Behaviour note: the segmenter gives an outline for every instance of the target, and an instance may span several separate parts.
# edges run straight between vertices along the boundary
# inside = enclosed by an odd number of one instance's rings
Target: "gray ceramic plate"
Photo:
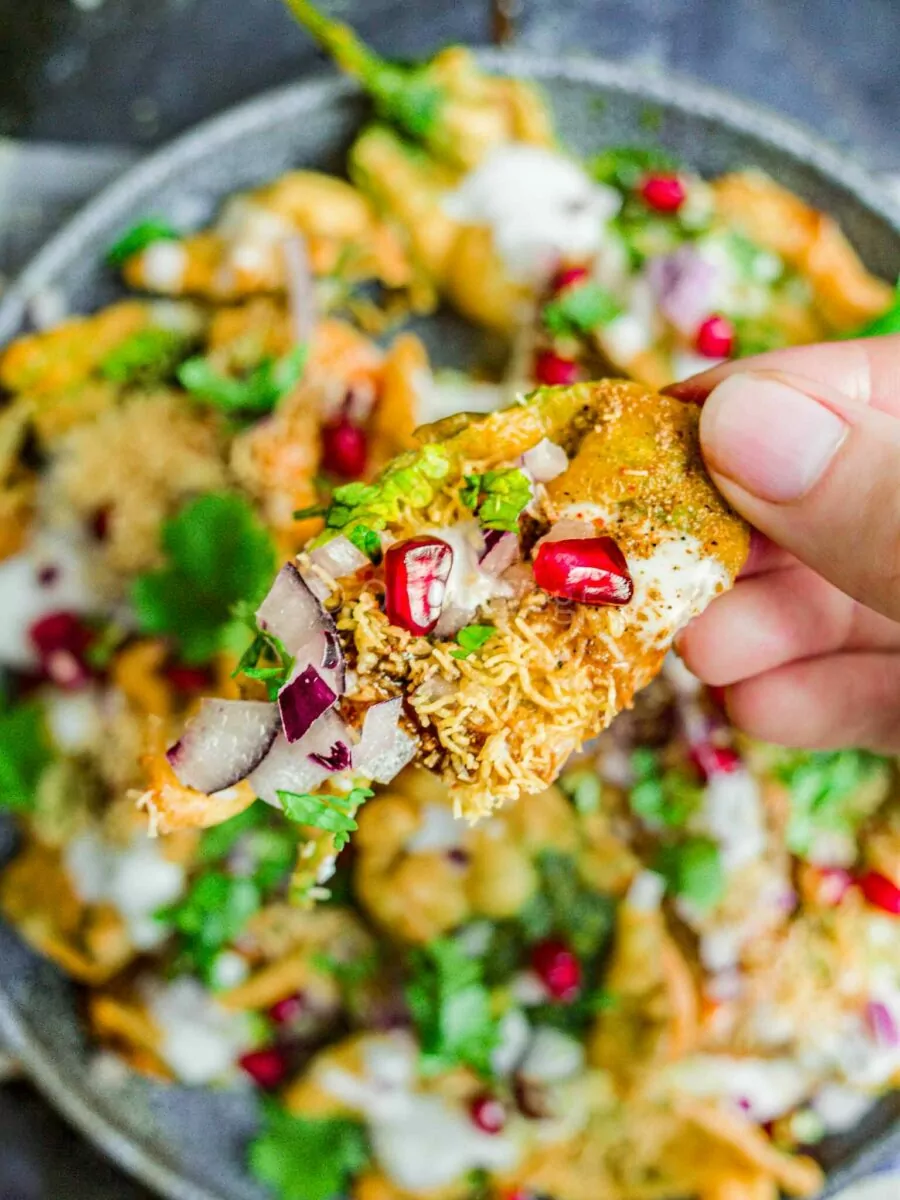
[[[100,1085],[79,1023],[77,993],[53,967],[31,954],[8,928],[0,927],[0,1034],[63,1113],[124,1167],[167,1196],[184,1200],[259,1200],[261,1193],[242,1170],[243,1145],[255,1122],[254,1104],[244,1092],[214,1093],[165,1088],[134,1078],[115,1088]],[[900,271],[900,219],[871,177],[837,151],[813,139],[800,128],[720,93],[632,68],[594,61],[561,65],[538,59],[485,55],[486,62],[502,70],[539,79],[548,92],[568,144],[583,154],[615,142],[660,142],[707,174],[751,164],[765,169],[818,206],[835,214],[872,269],[893,280]],[[243,106],[207,124],[149,158],[91,204],[47,245],[0,304],[0,344],[25,325],[29,298],[49,287],[61,290],[74,311],[88,311],[113,299],[118,289],[102,264],[104,251],[117,234],[148,213],[165,214],[189,227],[207,219],[223,197],[299,164],[340,170],[343,152],[366,109],[352,85],[330,77],[286,88]],[[900,1101],[887,1101],[855,1132],[827,1149],[833,1189],[863,1174],[892,1151],[900,1159]],[[457,322],[441,329],[441,342],[459,355],[462,333]],[[659,127],[647,134],[649,109]]]

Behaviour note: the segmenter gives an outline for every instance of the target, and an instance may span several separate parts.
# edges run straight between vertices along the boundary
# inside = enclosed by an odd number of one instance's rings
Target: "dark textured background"
[[[321,59],[274,0],[0,0],[0,136],[149,147],[241,98],[323,66]],[[900,71],[900,3],[895,0],[686,0],[519,0],[518,42],[527,49],[562,55],[601,55],[645,61],[650,69],[674,69],[778,109],[844,144],[875,169],[900,169]],[[146,1200],[148,1195],[85,1147],[24,1084],[0,1087],[0,1200]],[[379,50],[411,56],[451,40],[486,41],[491,31],[486,0],[333,0],[328,6],[350,19]]]

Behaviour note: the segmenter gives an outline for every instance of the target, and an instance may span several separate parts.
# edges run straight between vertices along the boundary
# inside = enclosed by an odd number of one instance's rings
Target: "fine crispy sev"
[[[519,596],[490,598],[471,619],[496,627],[480,654],[454,658],[452,641],[421,639],[391,624],[382,609],[382,584],[371,572],[335,581],[336,620],[358,680],[357,689],[343,699],[346,707],[402,694],[420,742],[419,759],[447,780],[459,808],[468,817],[479,817],[499,803],[542,790],[553,780],[570,752],[609,722],[655,674],[677,629],[734,579],[746,553],[747,531],[716,493],[704,472],[697,444],[698,410],[628,383],[609,381],[540,391],[524,403],[483,418],[455,418],[419,433],[428,440],[424,450],[398,460],[382,477],[361,519],[378,521],[380,499],[391,492],[399,474],[424,463],[440,476],[423,484],[419,503],[400,496],[382,527],[392,542],[472,521],[459,493],[465,477],[513,464],[545,437],[566,449],[568,468],[536,493],[540,529],[575,518],[616,539],[637,581],[634,599],[622,608],[560,603],[527,579]]]

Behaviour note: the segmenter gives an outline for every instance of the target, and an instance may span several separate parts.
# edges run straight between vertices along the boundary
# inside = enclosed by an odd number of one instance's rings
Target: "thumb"
[[[812,380],[771,370],[732,374],[710,392],[702,412],[700,434],[705,461],[718,487],[737,511],[762,532],[860,603],[900,621],[900,420],[880,410],[860,405]]]

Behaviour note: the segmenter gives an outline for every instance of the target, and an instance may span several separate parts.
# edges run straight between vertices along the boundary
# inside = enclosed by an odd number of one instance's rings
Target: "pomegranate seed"
[[[691,751],[691,758],[704,780],[709,780],[713,775],[733,773],[741,767],[742,761],[739,755],[729,747],[717,746],[711,743],[703,742],[694,746]]]
[[[245,1053],[238,1061],[240,1066],[258,1086],[266,1090],[273,1090],[279,1087],[287,1076],[287,1064],[283,1053],[275,1047]]]
[[[533,564],[534,578],[538,587],[552,595],[591,605],[624,605],[632,599],[633,583],[623,554],[613,539],[605,536],[567,539],[541,543]]]
[[[715,358],[725,358],[731,356],[734,350],[736,335],[733,323],[721,315],[713,315],[704,320],[696,333],[695,344],[698,353],[706,357]]]
[[[535,363],[535,378],[541,384],[547,386],[568,386],[573,384],[577,381],[579,373],[578,364],[571,360],[565,359],[551,351],[542,351],[537,356]]]
[[[85,661],[85,655],[94,635],[76,614],[64,611],[49,614],[35,622],[29,629],[29,639],[39,657],[43,673],[52,682],[62,688],[75,689],[85,685],[92,675]]]
[[[858,884],[866,900],[873,906],[893,915],[900,915],[900,888],[887,877],[876,871],[867,871],[858,880]]]
[[[178,663],[174,663],[167,666],[164,670],[164,676],[177,691],[184,693],[200,692],[210,689],[212,682],[210,674],[202,668],[188,666]]]
[[[421,636],[430,632],[438,622],[453,560],[453,551],[447,543],[435,537],[421,536],[391,546],[385,553],[384,564],[386,592],[385,611],[391,624]]]
[[[490,1134],[499,1134],[503,1129],[506,1122],[506,1112],[502,1103],[495,1097],[489,1094],[483,1094],[473,1099],[470,1106],[470,1115],[475,1125],[484,1132]]]
[[[815,870],[814,879],[815,900],[823,906],[836,906],[840,904],[853,882],[851,874],[843,868],[820,868]]]
[[[573,266],[569,267],[561,267],[554,275],[551,281],[551,289],[553,293],[558,293],[570,287],[586,282],[590,277],[590,270],[585,266]]]
[[[687,198],[687,193],[684,183],[677,175],[658,174],[649,176],[644,180],[640,188],[640,194],[646,204],[657,212],[666,213],[675,213],[681,208]]]
[[[533,948],[531,956],[531,966],[553,998],[565,1003],[573,1001],[580,991],[582,979],[581,964],[576,956],[562,940],[549,939],[539,943]]]
[[[268,1011],[268,1016],[275,1024],[282,1025],[292,1024],[305,1014],[307,1007],[306,1000],[302,992],[297,992],[273,1004]]]
[[[323,467],[327,471],[346,479],[356,479],[363,475],[366,467],[368,455],[368,446],[365,431],[359,426],[352,422],[345,413],[334,420],[324,425],[321,430]]]

